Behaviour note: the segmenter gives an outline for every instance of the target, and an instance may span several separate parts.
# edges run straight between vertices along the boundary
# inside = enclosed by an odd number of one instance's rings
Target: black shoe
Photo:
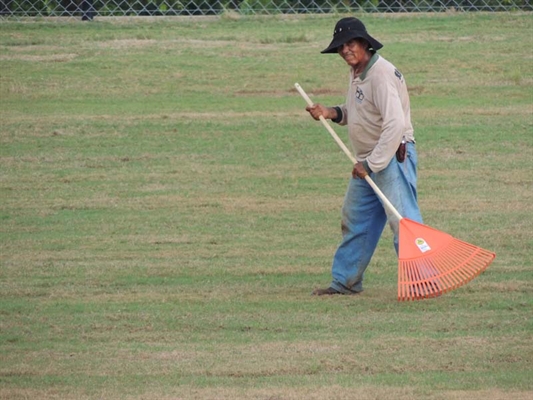
[[[359,293],[360,292],[356,292],[344,293],[339,291],[331,287],[329,287],[325,289],[315,289],[312,293],[312,295],[316,296],[333,295],[355,295]]]
[[[312,295],[317,296],[329,295],[333,295],[342,294],[342,293],[333,288],[329,287],[325,289],[315,289],[312,293]]]

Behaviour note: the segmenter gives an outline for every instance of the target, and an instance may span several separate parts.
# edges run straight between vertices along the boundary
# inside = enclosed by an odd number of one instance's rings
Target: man
[[[383,207],[382,203],[363,177],[368,174],[402,216],[423,223],[417,200],[417,156],[413,131],[410,116],[410,102],[404,77],[396,67],[375,52],[384,46],[369,35],[363,23],[355,18],[343,18],[336,23],[331,44],[321,53],[338,53],[350,67],[349,86],[345,104],[329,108],[318,103],[305,108],[316,121],[320,116],[342,125],[347,125],[349,136],[357,162],[354,166],[342,209],[342,241],[335,254],[332,265],[332,282],[328,288],[314,290],[313,295],[357,294],[362,291],[363,275],[377,246],[387,220],[394,234],[394,246],[398,254],[399,221]]]

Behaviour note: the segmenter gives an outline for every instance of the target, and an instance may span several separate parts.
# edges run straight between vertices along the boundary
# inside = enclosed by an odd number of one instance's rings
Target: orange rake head
[[[488,251],[457,239],[447,234],[403,217],[400,221],[398,280],[398,301],[404,301],[435,297],[452,290],[467,283],[485,270],[495,257],[494,253]]]

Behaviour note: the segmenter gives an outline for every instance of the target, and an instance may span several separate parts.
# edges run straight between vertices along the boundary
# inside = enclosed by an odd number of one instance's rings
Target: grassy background
[[[102,19],[92,23],[68,22],[1,23],[0,28],[0,399],[83,399],[527,399],[533,395],[532,295],[533,149],[533,18],[531,14],[363,15],[369,31],[386,45],[380,53],[399,67],[409,84],[420,162],[420,202],[426,224],[498,253],[495,261],[484,274],[466,286],[437,299],[404,304],[396,301],[396,263],[390,232],[386,231],[366,275],[365,292],[357,297],[314,298],[311,289],[329,284],[331,257],[340,238],[339,213],[351,166],[320,124],[311,120],[292,84],[298,81],[316,101],[334,105],[343,101],[348,70],[340,58],[318,54],[327,45],[337,16],[157,19]]]

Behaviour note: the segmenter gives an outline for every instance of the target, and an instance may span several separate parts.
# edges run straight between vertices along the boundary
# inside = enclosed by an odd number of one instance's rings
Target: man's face
[[[367,42],[365,40],[357,38],[358,39],[352,39],[339,47],[337,50],[340,56],[345,60],[347,64],[355,68],[359,64],[366,58],[366,50],[368,46]]]

